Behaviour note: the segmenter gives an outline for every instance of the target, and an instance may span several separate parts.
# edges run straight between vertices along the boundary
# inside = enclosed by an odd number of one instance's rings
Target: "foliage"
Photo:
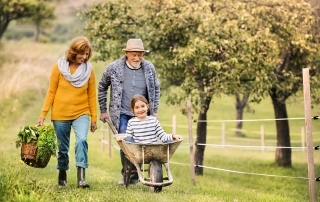
[[[88,8],[95,0],[83,0],[77,1],[77,5],[71,0],[51,0],[47,1],[41,0],[38,4],[45,4],[45,6],[42,10],[42,6],[38,5],[34,8],[38,11],[34,11],[34,15],[30,18],[24,18],[16,20],[12,20],[9,25],[4,34],[3,33],[3,38],[11,40],[20,40],[24,38],[31,39],[36,37],[35,29],[35,25],[34,21],[32,22],[31,18],[41,20],[39,30],[39,37],[38,42],[66,43],[75,36],[84,35],[82,28],[83,22],[77,15],[77,9],[83,9]],[[54,13],[53,13],[49,10],[54,7],[55,7]],[[54,15],[54,18],[48,17],[53,15]],[[42,19],[41,15],[42,16],[47,19]],[[37,12],[40,15],[36,15]]]
[[[133,10],[131,5],[125,0],[119,0],[117,1],[109,1],[101,3],[94,3],[92,7],[88,9],[83,11],[79,11],[80,16],[85,19],[85,29],[91,39],[91,42],[95,50],[97,50],[97,54],[95,55],[95,59],[105,61],[111,58],[118,58],[122,54],[123,44],[125,44],[128,38],[137,36],[135,32],[139,31],[138,20],[138,13]]]
[[[71,168],[68,172],[68,187],[62,189],[57,186],[56,179],[58,173],[55,168],[55,162],[51,161],[45,169],[34,169],[30,167],[19,163],[19,159],[5,155],[10,151],[9,153],[14,154],[15,148],[8,149],[0,148],[0,154],[5,153],[1,156],[0,179],[0,201],[26,201],[29,197],[33,199],[37,197],[39,201],[106,201],[106,196],[108,196],[107,201],[127,201],[131,200],[138,201],[185,201],[186,197],[190,201],[268,201],[290,201],[295,202],[308,201],[308,181],[303,179],[296,179],[249,175],[236,173],[231,173],[217,170],[205,169],[206,175],[203,177],[196,177],[196,185],[192,185],[188,174],[191,167],[187,166],[189,158],[189,147],[181,145],[171,159],[170,168],[174,181],[172,185],[163,188],[163,192],[155,194],[148,191],[148,187],[140,183],[136,186],[131,186],[127,188],[117,185],[120,176],[119,171],[119,158],[117,149],[112,147],[112,157],[108,157],[108,148],[102,151],[99,139],[100,135],[94,135],[89,143],[91,149],[89,153],[90,165],[87,171],[86,180],[95,188],[88,191],[76,188],[76,169]],[[295,164],[294,169],[287,169],[276,167],[272,162],[273,152],[268,151],[264,152],[231,148],[220,149],[209,147],[206,153],[207,157],[206,166],[239,171],[279,175],[284,176],[306,177],[307,161],[306,154],[302,151],[296,152],[294,156]],[[9,145],[14,139],[14,135],[7,134],[9,137],[4,139],[5,145]],[[70,157],[70,165],[74,165],[74,159]],[[316,171],[320,170],[319,165],[316,165]],[[319,200],[320,193],[318,189],[317,194]],[[117,144],[114,139],[111,144]],[[235,143],[242,139],[238,138]],[[72,145],[75,140],[71,140]],[[177,162],[182,164],[175,164]]]
[[[301,82],[301,66],[315,69],[315,65],[310,63],[314,54],[318,52],[317,44],[313,42],[310,30],[314,22],[310,5],[301,0],[271,1],[239,1],[235,0],[221,1],[194,1],[190,2],[185,0],[143,1],[139,12],[125,0],[120,0],[95,4],[91,9],[81,12],[82,16],[87,19],[85,27],[94,47],[99,53],[96,59],[106,61],[110,57],[115,58],[122,54],[121,50],[128,38],[133,37],[142,38],[147,48],[151,50],[149,57],[156,64],[161,80],[162,90],[168,89],[173,85],[179,86],[181,90],[168,91],[168,103],[175,104],[182,104],[186,99],[190,99],[197,110],[201,109],[201,100],[211,100],[212,96],[218,96],[222,93],[226,94],[241,93],[246,93],[249,85],[252,89],[250,93],[252,97],[251,101],[258,102],[267,95],[269,90],[274,86],[280,89],[292,90],[296,82]],[[281,54],[289,48],[292,53],[290,66],[293,69],[275,69],[282,61]],[[279,82],[280,76],[283,82]]]
[[[181,105],[187,100],[191,100],[194,112],[198,113],[198,120],[206,120],[207,114],[213,96],[238,93],[251,95],[251,102],[258,103],[268,95],[275,96],[275,100],[282,102],[302,89],[302,68],[310,68],[313,77],[319,75],[319,65],[315,62],[319,52],[319,44],[312,33],[315,21],[311,6],[303,0],[260,0],[256,1],[228,0],[224,1],[212,0],[201,1],[169,0],[142,1],[139,9],[130,6],[129,1],[120,0],[97,4],[81,14],[88,20],[85,28],[96,50],[100,53],[98,60],[106,60],[108,56],[116,56],[115,49],[121,50],[118,46],[124,43],[124,38],[136,37],[142,38],[146,47],[152,51],[149,56],[156,66],[161,79],[162,93],[166,93],[168,97],[167,103]],[[198,123],[197,130],[197,142],[206,143],[206,123]],[[198,159],[203,159],[204,147],[198,146],[196,150],[200,149]],[[320,86],[320,80],[312,79],[312,84],[315,89]],[[178,90],[171,88],[172,85],[179,86]],[[278,134],[286,136],[290,134]],[[134,11],[135,15],[131,15]]]
[[[50,4],[51,0],[0,0],[0,40],[7,28],[10,22],[14,20],[29,19],[37,26],[50,26],[50,23],[46,20],[51,20],[55,18],[54,14],[54,10],[55,6],[51,3]]]
[[[42,1],[38,1],[38,3],[34,9],[34,15],[31,15],[33,16],[21,20],[22,23],[27,24],[31,24],[35,25],[34,41],[38,41],[39,39],[40,29],[48,28],[52,26],[53,26],[53,20],[56,19],[54,12],[56,6],[54,3],[50,3],[44,0],[40,0]]]
[[[20,157],[14,145],[16,134],[15,125],[32,125],[38,118],[38,114],[42,106],[43,98],[39,98],[32,101],[32,105],[26,105],[30,97],[22,99],[26,95],[37,95],[37,90],[27,93],[19,92],[24,94],[19,102],[21,106],[16,111],[8,110],[0,125],[1,133],[0,140],[1,144],[0,151],[0,201],[92,201],[151,201],[155,202],[172,201],[261,201],[294,202],[309,201],[308,180],[262,176],[258,176],[227,172],[208,168],[213,167],[230,170],[276,175],[282,176],[307,177],[307,169],[308,165],[306,152],[299,151],[293,152],[293,169],[279,168],[273,164],[274,151],[264,151],[232,148],[228,147],[224,148],[207,147],[205,154],[205,176],[195,176],[196,184],[192,186],[190,178],[189,154],[187,118],[179,113],[178,107],[165,105],[166,96],[161,97],[159,112],[159,120],[168,131],[172,131],[172,115],[176,114],[177,120],[177,134],[183,135],[185,142],[177,150],[170,160],[170,170],[174,179],[173,184],[163,188],[163,192],[155,194],[148,192],[148,187],[140,183],[136,186],[124,187],[116,185],[120,177],[119,151],[116,142],[112,139],[111,154],[106,144],[102,151],[100,139],[102,131],[98,130],[93,134],[88,134],[89,154],[89,167],[86,171],[86,180],[93,188],[89,190],[77,189],[77,182],[76,169],[72,166],[68,172],[68,187],[63,189],[58,188],[56,180],[58,174],[55,161],[50,161],[46,169],[35,169],[24,164],[19,164]],[[234,124],[226,123],[226,144],[233,145],[246,145],[255,146],[260,144],[259,129],[262,124],[266,130],[265,137],[269,146],[275,146],[275,121],[255,121],[245,125],[246,134],[245,138],[234,137]],[[215,97],[208,113],[208,120],[229,120],[234,118],[235,110],[233,106],[235,99],[231,96],[223,96],[219,99]],[[245,119],[251,120],[262,119],[269,119],[273,116],[272,105],[268,99],[264,99],[259,105],[255,105],[256,114],[245,114]],[[208,144],[221,144],[221,123],[208,122]],[[56,53],[64,47],[57,48],[57,43],[53,44],[40,44],[42,48],[37,45],[34,51],[41,51],[42,55],[46,55],[46,61],[55,61],[57,57]],[[290,120],[291,140],[295,141],[293,146],[301,147],[301,128],[304,124],[304,120]],[[27,53],[32,45],[29,41],[11,41],[4,45],[4,53],[16,52],[18,47]],[[300,94],[297,101],[288,106],[290,118],[303,117],[303,95]],[[314,146],[320,144],[319,134],[320,128],[319,119],[312,122]],[[99,72],[97,80],[105,68],[105,63],[94,63],[95,70]],[[320,176],[320,164],[315,163],[315,176]],[[320,108],[316,104],[312,110],[312,115],[319,114]],[[22,54],[16,59],[24,61],[31,54]],[[28,70],[35,72],[39,70],[39,66],[31,65]],[[75,164],[75,160],[71,151],[70,158],[70,166]],[[0,104],[0,108],[9,105],[10,101]],[[320,200],[320,189],[317,189],[317,201]],[[0,73],[0,80],[6,80],[5,75]],[[70,145],[74,145],[74,135],[70,140]],[[196,123],[193,123],[193,134],[195,134]],[[319,158],[318,153],[314,153],[316,162]],[[47,64],[49,73],[51,66]],[[49,77],[38,75],[42,78]],[[9,123],[3,125],[4,121]],[[44,69],[47,65],[42,65]],[[99,123],[99,128],[103,125]],[[42,91],[46,92],[46,88]]]
[[[1,3],[0,10],[0,40],[2,36],[7,27],[12,20],[15,20],[27,17],[29,17],[33,15],[33,11],[38,1],[34,0],[0,0],[0,5]]]
[[[38,127],[38,131],[39,135],[37,145],[38,150],[37,159],[44,160],[45,160],[45,156],[52,155],[52,156],[56,156],[57,148],[58,148],[58,144],[54,128],[52,125],[43,125]]]
[[[24,38],[32,38],[34,34],[34,30],[30,29],[31,30],[25,30],[25,29],[18,32],[15,30],[7,29],[4,35],[2,36],[7,40],[20,40]]]
[[[34,90],[31,94],[31,90],[26,90],[23,92],[21,92],[17,95],[13,95],[8,98],[4,98],[4,95],[0,100],[0,118],[1,126],[0,131],[1,133],[3,129],[8,127],[12,122],[14,120],[18,119],[25,112],[24,109],[28,108],[33,104],[37,97],[34,92]]]
[[[38,129],[37,127],[31,126],[21,126],[19,131],[17,140],[16,142],[16,146],[17,148],[21,146],[22,143],[28,143],[32,140],[37,140],[39,136]]]
[[[37,153],[36,160],[39,161],[37,160],[44,162],[47,158],[48,156],[53,155],[51,156],[56,156],[56,154],[58,146],[58,142],[55,134],[54,127],[51,125],[43,125],[38,127],[30,126],[25,126],[21,127],[17,136],[16,147],[16,148],[20,147],[22,143],[28,143],[32,140],[33,140],[37,141]]]
[[[24,164],[24,166],[22,167],[15,163],[11,163],[7,166],[2,166],[0,169],[0,175],[1,179],[0,188],[0,201],[37,201],[39,198],[39,194],[35,193],[40,191],[44,191],[44,188],[37,185],[36,177],[36,173],[31,173],[28,166]],[[22,163],[24,162],[19,162]]]
[[[39,1],[38,5],[36,6],[34,11],[35,15],[32,16],[28,19],[36,25],[44,28],[49,27],[52,25],[52,20],[56,19],[56,18],[55,14],[54,16],[55,4],[49,3],[45,1],[41,0],[43,1]]]

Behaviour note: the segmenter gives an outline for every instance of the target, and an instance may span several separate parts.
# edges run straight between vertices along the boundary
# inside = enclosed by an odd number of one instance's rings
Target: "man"
[[[111,119],[111,121],[119,133],[126,133],[127,123],[134,115],[130,109],[131,100],[134,95],[139,94],[147,98],[150,105],[150,115],[157,117],[157,114],[160,96],[160,85],[156,75],[155,66],[150,62],[143,59],[144,53],[149,51],[144,49],[143,43],[141,39],[128,39],[126,48],[122,50],[125,51],[125,55],[108,65],[101,78],[98,88],[98,97],[101,115],[100,116],[100,120],[106,123],[105,119]],[[106,105],[108,89],[111,85],[110,95],[109,114],[108,116]],[[124,170],[123,166],[126,159],[122,150],[120,150],[120,154],[122,166],[121,172],[123,177]],[[138,181],[138,175],[136,174],[130,178],[130,184],[136,184]],[[124,182],[123,178],[117,183],[122,186]]]

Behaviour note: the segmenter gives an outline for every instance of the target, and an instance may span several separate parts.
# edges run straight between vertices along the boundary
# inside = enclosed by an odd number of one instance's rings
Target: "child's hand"
[[[119,142],[123,140],[125,136],[118,136],[117,138],[116,136],[116,141]]]
[[[173,136],[173,140],[182,140],[182,136],[180,135],[173,134],[172,138]]]

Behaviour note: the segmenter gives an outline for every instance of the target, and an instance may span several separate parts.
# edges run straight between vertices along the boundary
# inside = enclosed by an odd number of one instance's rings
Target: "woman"
[[[89,127],[92,133],[97,129],[96,121],[97,117],[96,110],[96,90],[94,69],[88,61],[91,57],[92,49],[90,42],[86,37],[77,37],[71,41],[64,57],[60,58],[54,65],[51,73],[49,86],[40,117],[36,123],[37,126],[43,125],[46,116],[51,107],[51,119],[53,123],[59,144],[57,169],[59,170],[58,183],[59,186],[67,186],[67,176],[66,172],[69,168],[69,158],[68,154],[70,145],[70,140],[71,126],[73,129],[76,137],[75,152],[75,156],[77,171],[78,187],[89,188],[85,180],[85,169],[88,168],[88,147],[87,138]],[[91,116],[91,124],[89,123]]]

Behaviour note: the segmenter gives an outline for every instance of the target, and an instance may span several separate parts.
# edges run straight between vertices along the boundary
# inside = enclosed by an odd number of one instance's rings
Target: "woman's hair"
[[[140,95],[137,95],[133,96],[133,97],[131,101],[131,110],[133,111],[135,104],[137,101],[141,101],[147,104],[148,106],[149,104],[147,100],[144,96]]]
[[[92,54],[92,47],[89,41],[86,37],[82,36],[78,37],[77,37],[72,40],[69,45],[68,48],[65,53],[66,57],[66,60],[69,62],[76,62],[76,55],[78,54],[82,54],[87,50],[85,49],[89,49],[89,53],[88,58],[83,62],[86,62],[91,58]]]

